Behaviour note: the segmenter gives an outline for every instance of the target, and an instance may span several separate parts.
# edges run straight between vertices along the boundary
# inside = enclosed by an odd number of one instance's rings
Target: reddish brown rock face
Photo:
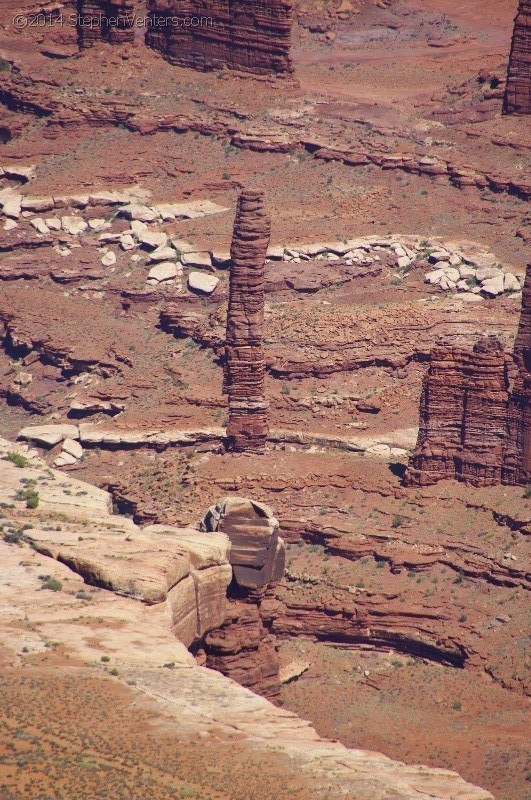
[[[81,0],[79,7],[78,39],[81,48],[85,48],[93,45],[99,41],[107,41],[113,44],[118,44],[134,41],[134,32],[132,24],[132,17],[134,10],[134,2],[130,0]]]
[[[531,0],[520,0],[518,11],[515,21],[508,71],[507,84],[504,103],[504,114],[531,114]]]
[[[431,484],[443,479],[455,478],[478,485],[491,485],[501,482],[503,451],[506,434],[506,414],[508,398],[508,380],[507,359],[503,348],[496,336],[479,340],[472,350],[453,348],[439,348],[433,351],[429,371],[424,382],[421,401],[419,438],[408,475],[408,482],[415,484]]]
[[[531,484],[531,266],[528,266],[525,284],[523,289],[522,308],[518,333],[515,341],[514,356],[517,369],[517,373],[510,399],[508,409],[508,431],[503,474],[503,482],[509,484]]]
[[[243,498],[234,497],[224,499],[208,510],[201,527],[204,531],[225,533],[231,541],[230,561],[233,571],[233,580],[228,592],[227,618],[222,626],[209,633],[205,640],[206,662],[209,667],[221,672],[241,684],[273,700],[278,699],[280,693],[278,656],[273,638],[269,632],[273,619],[273,612],[265,609],[275,605],[272,601],[271,586],[283,577],[285,566],[285,546],[278,534],[279,523],[268,506]]]
[[[512,359],[506,354],[497,337],[482,338],[472,350],[453,348],[437,348],[432,352],[430,367],[424,382],[420,408],[420,427],[416,451],[412,457],[406,480],[410,484],[428,485],[444,479],[456,479],[479,486],[500,484],[525,485],[531,483],[531,264],[527,271],[522,301],[522,311]]]
[[[263,207],[263,195],[257,192],[243,192],[239,198],[231,248],[230,287],[227,321],[224,390],[229,394],[229,420],[227,428],[228,448],[235,452],[262,453],[265,447],[268,430],[268,404],[264,397],[264,357],[262,344],[264,309],[264,269],[266,253],[270,238],[270,220]]]
[[[262,0],[214,0],[207,2],[203,0],[189,0],[182,2],[167,0],[148,0],[151,22],[146,38],[146,44],[163,54],[165,58],[175,64],[200,70],[206,70],[224,67],[260,74],[282,74],[293,71],[290,56],[292,13],[292,0],[274,0],[265,4]]]

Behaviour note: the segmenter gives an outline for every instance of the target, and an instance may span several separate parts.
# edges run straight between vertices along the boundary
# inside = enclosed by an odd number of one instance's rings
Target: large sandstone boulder
[[[282,579],[285,567],[285,548],[283,540],[278,535],[279,524],[272,511],[267,505],[244,498],[229,497],[223,499],[209,509],[203,520],[201,527],[203,531],[224,533],[231,541],[230,563],[233,569],[234,578],[240,587],[251,588],[261,588],[270,583]]]

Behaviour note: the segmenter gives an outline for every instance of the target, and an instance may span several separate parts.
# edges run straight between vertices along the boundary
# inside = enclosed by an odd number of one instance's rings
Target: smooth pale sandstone
[[[146,247],[152,249],[165,246],[168,240],[168,236],[165,232],[151,231],[146,229],[138,234],[138,239],[141,244]]]
[[[175,250],[171,247],[165,246],[159,246],[153,251],[149,254],[148,259],[151,262],[160,262],[169,261],[177,259],[177,254]]]
[[[163,208],[170,210],[176,217],[180,217],[190,219],[200,218],[209,215],[227,212],[229,209],[214,202],[209,200],[198,200],[179,203],[164,204]],[[153,205],[152,208],[158,212],[159,206]]]
[[[145,222],[152,222],[159,218],[159,214],[150,207],[142,204],[132,203],[121,208],[119,214],[127,219]]]
[[[285,550],[283,541],[278,535],[279,524],[271,509],[265,504],[239,497],[228,497],[221,500],[206,513],[201,525],[203,530],[211,532],[223,532],[231,542],[230,562],[233,567],[235,580],[242,586],[247,588],[262,587],[282,577],[285,565]]]
[[[220,280],[214,275],[210,275],[200,272],[191,272],[188,277],[188,285],[191,290],[200,292],[204,294],[212,294],[218,285]]]
[[[147,277],[149,281],[156,282],[162,282],[176,278],[180,272],[178,267],[175,262],[164,261],[160,263],[157,263],[149,272]]]
[[[66,439],[78,440],[79,436],[79,430],[77,426],[68,424],[48,424],[50,425],[28,426],[22,429],[18,434],[18,438],[29,440],[45,446],[53,446]]]
[[[63,441],[62,450],[72,456],[76,459],[80,459],[82,456],[84,451],[79,441],[72,439],[68,438]]]
[[[210,253],[206,251],[202,252],[191,252],[182,253],[181,262],[183,266],[196,267],[211,268],[212,265]]]

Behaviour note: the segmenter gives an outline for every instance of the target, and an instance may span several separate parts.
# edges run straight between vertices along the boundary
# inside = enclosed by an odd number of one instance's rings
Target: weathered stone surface
[[[264,451],[268,429],[268,405],[264,396],[264,379],[265,369],[262,338],[264,313],[264,271],[265,259],[270,237],[270,220],[264,209],[262,192],[244,191],[239,197],[231,248],[230,285],[226,339],[226,356],[224,378],[224,390],[229,396],[229,422],[227,428],[228,447],[233,451],[260,453]]]
[[[420,426],[417,447],[412,459],[408,477],[408,483],[429,484],[442,479],[455,478],[479,485],[500,484],[506,428],[506,413],[509,383],[507,357],[497,337],[489,337],[480,340],[472,350],[453,348],[437,348],[432,352],[429,370],[424,382],[420,408]]]
[[[78,40],[81,48],[87,48],[100,41],[107,41],[112,44],[118,44],[134,41],[133,14],[135,5],[131,0],[81,0],[79,7]]]
[[[228,536],[231,542],[230,562],[233,568],[235,579],[239,586],[247,588],[261,588],[274,581],[280,580],[284,572],[285,562],[284,544],[278,535],[278,521],[274,516],[272,510],[265,504],[239,497],[223,498],[217,505],[211,507],[202,522],[202,529],[206,531],[219,531]]]
[[[274,700],[279,694],[279,666],[274,642],[269,634],[270,618],[262,613],[261,607],[269,586],[283,577],[285,566],[285,544],[278,535],[278,522],[268,506],[245,498],[227,497],[209,509],[202,523],[202,530],[224,533],[231,541],[230,561],[233,571],[234,581],[229,590],[228,620],[218,629],[211,632],[206,639],[207,664],[246,686]]]
[[[76,425],[62,424],[48,424],[50,425],[32,426],[28,426],[22,429],[19,433],[19,438],[35,442],[47,447],[52,447],[65,439],[77,440],[79,437],[79,431]]]
[[[278,0],[268,3],[251,0],[232,2],[217,0],[206,5],[198,0],[188,0],[184,3],[173,0],[149,0],[151,23],[146,34],[146,44],[163,54],[166,59],[177,65],[202,70],[218,69],[224,67],[260,74],[276,73],[283,74],[293,71],[290,56],[292,13],[292,0]],[[196,16],[202,24],[194,26],[186,25],[182,20]],[[174,17],[177,21],[171,26],[165,21],[167,17]]]
[[[189,274],[188,279],[188,285],[191,290],[210,295],[214,292],[219,283],[219,279],[214,275],[209,275],[202,272],[194,271]]]
[[[430,484],[445,478],[454,478],[477,485],[487,485],[503,483],[528,485],[531,481],[531,266],[528,267],[522,298],[522,310],[512,360],[495,337],[480,339],[472,350],[453,348],[438,348],[432,352],[430,367],[424,382],[420,408],[420,426],[417,447],[411,461],[406,481],[415,484]],[[486,280],[483,289],[491,282]]]
[[[503,474],[503,483],[530,485],[531,481],[531,265],[528,265],[522,296],[522,309],[519,327],[514,348],[514,358],[517,370],[517,374],[509,401],[507,426],[508,432],[506,444]]]
[[[518,11],[515,22],[508,71],[506,89],[504,101],[504,114],[531,114],[531,0],[520,0]]]

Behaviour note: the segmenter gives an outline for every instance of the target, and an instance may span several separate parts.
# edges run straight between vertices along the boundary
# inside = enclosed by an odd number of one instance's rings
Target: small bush
[[[44,580],[41,586],[41,589],[46,590],[50,590],[56,592],[62,591],[62,583],[58,580],[49,576],[47,576],[46,580]]]
[[[17,491],[15,499],[21,501],[26,501],[26,507],[29,509],[35,509],[38,507],[40,498],[39,497],[39,493],[34,489],[26,489]]]
[[[404,525],[405,519],[400,515],[395,515],[392,521],[391,526],[392,528],[396,528],[400,527]]]
[[[452,706],[454,710],[461,710],[462,706],[461,702],[459,701],[454,701],[453,705]]]
[[[110,657],[106,655],[105,655],[101,657],[101,662],[106,663],[110,662]]]
[[[21,454],[14,451],[10,451],[7,455],[6,460],[12,463],[19,468],[23,468],[29,466],[29,461],[26,457]]]
[[[114,676],[118,676],[119,674],[119,673],[118,669],[114,668],[111,671],[110,669],[110,674]]]

